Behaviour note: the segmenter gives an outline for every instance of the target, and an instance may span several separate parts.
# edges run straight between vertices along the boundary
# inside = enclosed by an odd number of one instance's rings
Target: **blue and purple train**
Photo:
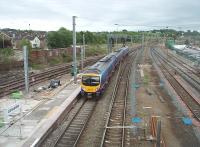
[[[120,62],[128,53],[129,51],[128,47],[123,47],[113,52],[101,59],[96,63],[83,72],[81,80],[81,94],[84,95],[98,96],[104,91],[105,87],[109,80],[112,74],[112,73],[115,69],[115,68]]]

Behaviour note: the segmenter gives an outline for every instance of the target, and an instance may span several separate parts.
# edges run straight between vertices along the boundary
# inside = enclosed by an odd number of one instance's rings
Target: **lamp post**
[[[116,41],[116,48],[118,47],[117,44],[118,46],[117,42],[117,38],[118,40],[117,33],[115,37]],[[117,26],[117,31],[118,33],[118,28],[119,24],[113,24]]]
[[[142,49],[144,49],[144,31],[142,34]]]
[[[131,34],[131,48],[133,48],[133,36]]]
[[[166,35],[164,31],[164,47],[165,49],[165,45],[167,41],[167,33]],[[166,48],[167,52],[167,59],[168,57],[168,48]],[[166,27],[166,31],[168,28],[169,27]]]
[[[111,36],[110,31],[107,35],[107,46],[108,50],[107,53],[109,54],[111,51],[112,46],[111,41]]]
[[[3,36],[3,49],[4,47],[4,39],[5,41],[4,37],[4,33]]]
[[[83,70],[83,66],[84,62],[83,64],[85,57],[85,40],[84,33],[82,36],[83,40],[83,44],[81,48],[81,70]]]
[[[85,59],[86,58],[85,55],[85,35],[83,34],[82,38],[83,36],[83,58]]]

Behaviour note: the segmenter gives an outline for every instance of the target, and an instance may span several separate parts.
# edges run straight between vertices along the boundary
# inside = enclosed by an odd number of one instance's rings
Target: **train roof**
[[[111,61],[116,58],[116,53],[112,53],[108,55],[98,61],[98,62],[91,66],[85,71],[83,72],[86,73],[92,73],[90,72],[94,73],[99,74],[110,65]]]
[[[98,61],[98,62],[89,68],[93,69],[97,69],[101,72],[109,66],[109,65],[116,57],[115,53],[112,53],[107,56]]]
[[[120,52],[125,49],[127,49],[127,47],[122,47],[124,48],[121,48],[113,52],[101,59],[96,63],[88,68],[88,69],[84,71],[84,74],[88,73],[92,73],[99,74],[103,72],[112,62],[112,61],[118,57]]]

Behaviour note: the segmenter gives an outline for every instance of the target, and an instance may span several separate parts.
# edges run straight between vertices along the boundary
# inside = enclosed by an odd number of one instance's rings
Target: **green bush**
[[[10,62],[10,58],[14,55],[14,50],[10,48],[4,48],[0,49],[0,61],[5,63],[9,63]]]
[[[0,55],[3,55],[5,57],[6,56],[7,57],[15,55],[14,54],[14,50],[11,48],[3,48],[1,49],[0,50]]]
[[[103,44],[104,45],[98,45],[100,44],[96,45],[88,45],[90,46],[86,47],[86,51],[84,52],[86,52],[86,56],[87,56],[102,55],[107,53],[107,46]]]
[[[0,114],[0,128],[4,126],[4,119]]]
[[[51,59],[48,61],[48,62],[50,66],[53,65],[54,65],[58,64],[62,62],[63,61],[59,59],[61,58],[55,57]]]
[[[44,66],[45,65],[41,64],[32,63],[31,65],[32,69],[39,70],[44,68]]]
[[[72,56],[64,54],[62,54],[62,60],[64,63],[69,62],[71,62],[73,60]]]

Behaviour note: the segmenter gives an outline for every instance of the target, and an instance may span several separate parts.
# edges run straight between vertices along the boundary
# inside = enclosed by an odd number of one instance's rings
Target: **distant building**
[[[11,38],[12,45],[11,46],[15,49],[20,49],[20,42],[22,39],[26,39],[30,41],[32,48],[40,48],[44,49],[47,48],[46,38],[47,36],[47,32],[43,31],[24,30],[18,30],[6,28],[7,29],[1,29],[0,31],[4,33]]]
[[[0,31],[0,48],[12,48],[12,38],[6,34]]]
[[[40,40],[37,36],[32,40],[30,40],[32,47],[33,48],[40,48]]]

